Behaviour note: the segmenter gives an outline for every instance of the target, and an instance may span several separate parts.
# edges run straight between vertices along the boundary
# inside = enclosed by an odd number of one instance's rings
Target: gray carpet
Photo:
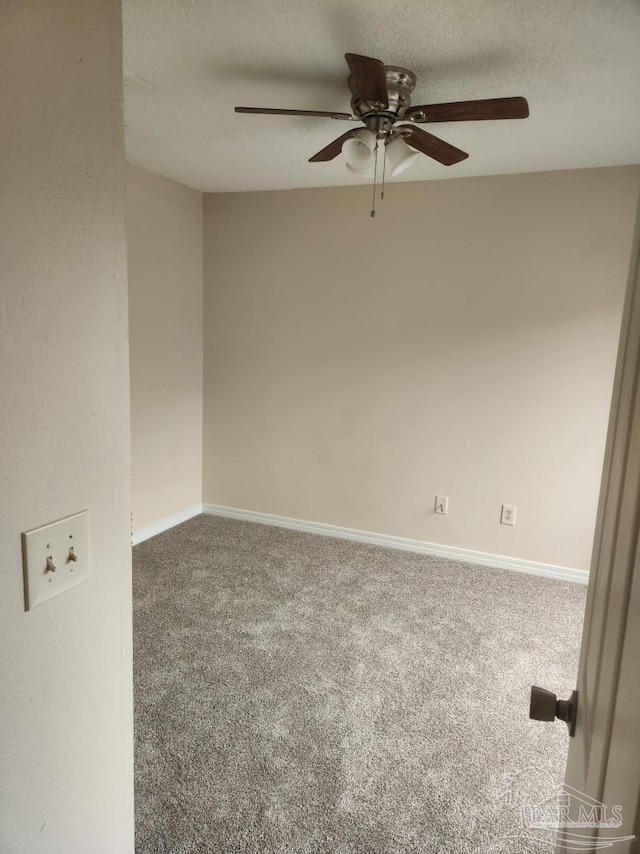
[[[575,682],[585,587],[253,524],[201,516],[134,548],[134,600],[137,853],[180,854],[227,852],[331,854],[470,854],[552,852],[550,840],[522,837],[519,805],[546,799],[562,780],[568,740],[565,725],[528,722],[528,691],[533,681],[567,697]]]

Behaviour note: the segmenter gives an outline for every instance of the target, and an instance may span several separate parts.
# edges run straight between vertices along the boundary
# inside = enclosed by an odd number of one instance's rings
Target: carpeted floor
[[[237,852],[304,854],[470,854],[552,852],[551,841],[524,836],[519,806],[545,800],[562,781],[568,738],[565,725],[527,721],[529,687],[534,682],[567,697],[575,684],[585,587],[247,523],[201,516],[134,548],[134,600],[137,854],[211,854]]]

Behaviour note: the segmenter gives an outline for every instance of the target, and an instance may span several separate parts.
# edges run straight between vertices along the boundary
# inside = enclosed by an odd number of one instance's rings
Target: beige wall
[[[640,167],[621,168],[389,185],[376,220],[369,217],[370,189],[354,188],[213,195],[205,196],[205,399],[204,502],[235,507],[582,569],[588,569],[620,319],[640,180]],[[502,502],[518,506],[516,528],[498,524]],[[435,493],[449,495],[449,516],[433,513]]]
[[[202,194],[137,167],[127,165],[127,224],[129,281],[133,527],[136,532],[200,505],[202,486]]]
[[[124,225],[124,161],[121,92],[121,26],[118,0],[61,1],[54,3],[4,3],[2,10],[3,45],[0,51],[0,181],[1,301],[0,324],[0,491],[0,850],[5,854],[119,854],[133,851],[133,772],[128,369],[126,252]],[[91,581],[25,614],[20,533],[87,507],[90,512]]]

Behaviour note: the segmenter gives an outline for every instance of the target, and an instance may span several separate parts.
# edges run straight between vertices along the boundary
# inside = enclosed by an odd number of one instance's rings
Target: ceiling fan
[[[363,128],[352,128],[334,140],[311,157],[308,162],[325,162],[333,159],[343,152],[351,171],[362,174],[375,174],[379,143],[385,147],[385,159],[390,161],[392,176],[399,174],[418,157],[418,151],[449,167],[467,158],[467,153],[420,128],[416,124],[443,122],[526,118],[529,114],[528,102],[524,97],[511,97],[415,106],[411,106],[411,94],[416,84],[416,75],[406,68],[388,65],[377,59],[347,52],[345,56],[350,72],[348,83],[352,95],[351,104],[352,113],[325,111],[246,107],[234,107],[237,113],[314,116],[365,124]]]

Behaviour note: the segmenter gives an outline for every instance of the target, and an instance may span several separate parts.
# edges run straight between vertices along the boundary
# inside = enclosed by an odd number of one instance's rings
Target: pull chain
[[[381,193],[380,197],[382,201],[384,198],[385,177],[386,169],[386,140],[383,146],[383,169],[382,178]]]
[[[379,142],[376,138],[376,143],[374,151],[374,180],[373,184],[372,205],[370,216],[375,218],[375,211],[376,189],[377,175],[378,153],[378,148]]]

